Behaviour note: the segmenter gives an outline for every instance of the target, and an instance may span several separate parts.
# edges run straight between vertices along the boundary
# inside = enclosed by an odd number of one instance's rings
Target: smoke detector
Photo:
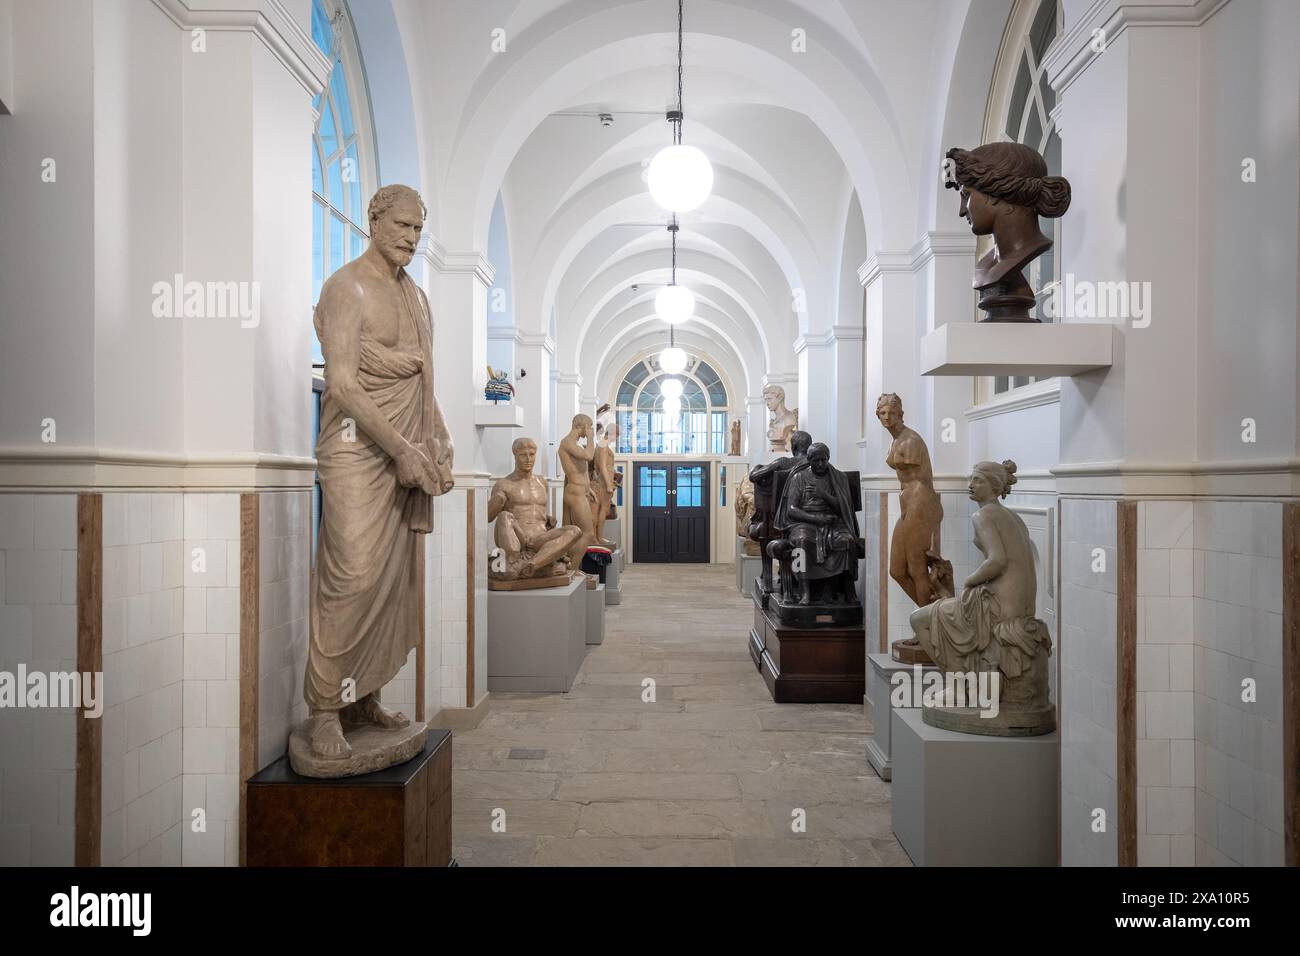
[[[603,127],[609,127],[613,125],[614,119],[613,115],[610,113],[600,113],[599,118],[600,122]]]

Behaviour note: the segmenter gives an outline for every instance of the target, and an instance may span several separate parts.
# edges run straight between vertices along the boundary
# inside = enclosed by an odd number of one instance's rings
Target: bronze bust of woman
[[[960,191],[959,215],[966,219],[975,235],[992,235],[994,247],[978,261],[972,285],[980,292],[979,306],[987,315],[981,321],[1004,322],[1035,322],[1030,312],[1035,303],[1034,291],[1024,277],[1023,268],[1052,247],[1053,241],[1041,232],[1038,217],[1060,218],[1070,206],[1071,190],[1066,178],[1048,175],[1045,160],[1033,149],[1020,143],[998,142],[979,146],[972,150],[949,148],[944,162],[946,186]]]

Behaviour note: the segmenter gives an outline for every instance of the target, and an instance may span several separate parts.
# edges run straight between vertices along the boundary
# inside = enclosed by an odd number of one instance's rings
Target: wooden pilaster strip
[[[77,637],[76,666],[79,673],[101,683],[103,673],[103,573],[102,494],[85,493],[77,496]],[[74,829],[74,861],[77,866],[101,866],[102,809],[102,718],[88,718],[82,708],[76,710],[76,751]]]
[[[1136,692],[1138,502],[1122,500],[1117,503],[1117,645],[1116,649],[1117,765],[1117,819],[1118,860],[1119,866],[1137,866],[1137,793]]]
[[[428,538],[426,535],[417,535],[418,542],[416,562],[416,574],[418,585],[419,624],[415,663],[416,670],[415,689],[415,721],[420,722],[425,721],[426,673],[426,550]]]
[[[240,645],[239,727],[240,731],[239,788],[240,865],[245,865],[247,834],[247,780],[257,772],[259,710],[260,600],[260,494],[254,492],[240,494]]]

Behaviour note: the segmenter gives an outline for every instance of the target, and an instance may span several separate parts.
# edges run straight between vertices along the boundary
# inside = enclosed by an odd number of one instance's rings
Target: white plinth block
[[[1110,323],[1028,323],[954,322],[939,327],[922,338],[920,347],[921,373],[927,376],[1035,376],[1041,378],[1076,375],[1112,365],[1118,328]]]
[[[571,687],[587,649],[586,638],[589,601],[585,576],[577,574],[571,583],[563,587],[528,590],[488,592],[488,690],[502,692],[567,692]]]

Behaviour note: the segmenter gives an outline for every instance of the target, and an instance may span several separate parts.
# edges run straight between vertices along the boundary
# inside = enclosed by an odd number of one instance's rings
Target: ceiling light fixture
[[[670,283],[658,291],[655,297],[655,310],[657,315],[670,325],[679,324],[686,321],[692,316],[695,302],[693,294],[687,287],[677,285],[676,268],[676,236],[679,228],[675,215],[668,228],[672,236],[672,270]]]
[[[688,360],[685,351],[675,346],[674,329],[670,326],[670,339],[668,347],[659,353],[658,360],[661,369],[670,374],[677,374],[685,370]]]
[[[661,392],[666,398],[681,399],[683,392],[683,384],[681,380],[675,377],[671,377],[663,380],[661,384]]]
[[[660,150],[651,162],[647,172],[647,183],[652,196],[658,204],[675,213],[690,211],[701,205],[711,192],[713,181],[713,169],[708,159],[699,148],[682,145],[683,103],[683,28],[684,0],[678,0],[677,108],[667,112],[666,117],[673,127],[673,145]]]

